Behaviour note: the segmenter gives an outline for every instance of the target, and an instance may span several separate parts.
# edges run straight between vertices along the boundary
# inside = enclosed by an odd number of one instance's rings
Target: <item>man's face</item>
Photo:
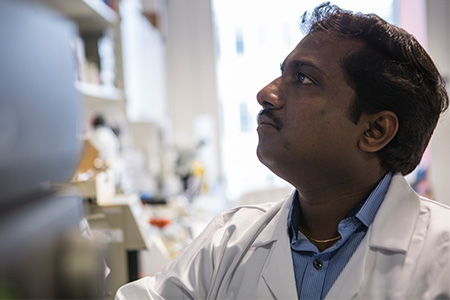
[[[357,150],[357,141],[362,129],[349,119],[349,108],[355,96],[353,89],[348,85],[345,75],[340,63],[341,59],[351,52],[365,47],[361,41],[346,38],[322,32],[316,32],[305,37],[285,60],[282,65],[282,75],[269,84],[258,93],[257,99],[263,109],[258,119],[258,129],[259,141],[257,152],[259,159],[275,173],[289,181],[290,177],[301,172],[322,172],[326,170],[339,174],[340,170],[350,168],[356,155],[361,155]]]

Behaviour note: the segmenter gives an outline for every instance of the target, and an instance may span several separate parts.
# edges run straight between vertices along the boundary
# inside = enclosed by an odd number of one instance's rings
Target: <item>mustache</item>
[[[282,126],[282,123],[280,118],[275,115],[274,110],[275,109],[268,108],[265,108],[261,109],[257,116],[257,122],[261,116],[265,116],[265,117],[270,119],[273,124],[279,128],[283,127]]]

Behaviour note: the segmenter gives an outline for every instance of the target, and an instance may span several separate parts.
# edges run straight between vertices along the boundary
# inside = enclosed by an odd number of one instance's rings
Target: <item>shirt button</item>
[[[319,270],[321,269],[323,265],[322,261],[321,261],[317,259],[316,258],[313,262],[313,265],[315,269]]]

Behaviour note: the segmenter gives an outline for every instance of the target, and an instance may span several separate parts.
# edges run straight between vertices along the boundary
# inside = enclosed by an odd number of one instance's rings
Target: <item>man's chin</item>
[[[273,159],[274,153],[270,153],[273,152],[273,147],[268,146],[266,145],[262,145],[261,142],[260,142],[257,147],[257,149],[256,153],[258,158],[260,162],[270,169],[272,167],[270,167],[274,162],[275,160]]]

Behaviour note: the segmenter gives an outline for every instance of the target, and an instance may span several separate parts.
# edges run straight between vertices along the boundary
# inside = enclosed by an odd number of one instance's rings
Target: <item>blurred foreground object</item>
[[[2,39],[0,46],[0,256],[0,298],[14,299],[101,298],[105,266],[95,245],[87,239],[83,238],[79,227],[84,215],[83,200],[74,192],[56,190],[55,184],[69,182],[78,162],[79,147],[78,135],[80,100],[74,85],[74,56],[70,46],[73,37],[76,33],[75,27],[56,14],[38,5],[36,1],[16,0],[1,0],[0,5],[0,35]]]

